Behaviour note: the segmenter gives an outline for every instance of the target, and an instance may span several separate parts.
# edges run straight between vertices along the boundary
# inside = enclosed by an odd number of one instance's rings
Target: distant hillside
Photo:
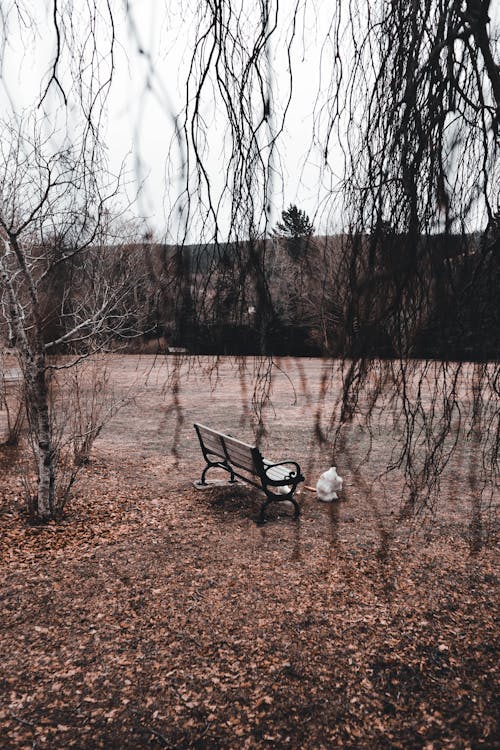
[[[69,262],[58,262],[53,276],[49,273],[44,284],[46,303],[45,322],[52,335],[59,336],[83,297],[97,267],[102,274],[127,273],[131,281],[129,297],[122,298],[112,314],[124,316],[131,340],[117,341],[118,345],[140,349],[144,341],[160,341],[162,351],[178,347],[197,353],[363,356],[404,356],[464,359],[490,359],[499,357],[499,299],[500,279],[498,239],[479,235],[421,236],[412,242],[408,236],[388,233],[378,236],[365,234],[312,237],[306,240],[299,260],[291,254],[287,239],[275,237],[252,242],[176,245],[141,243],[112,247],[94,247]],[[9,327],[5,318],[0,330],[4,342],[10,344]]]

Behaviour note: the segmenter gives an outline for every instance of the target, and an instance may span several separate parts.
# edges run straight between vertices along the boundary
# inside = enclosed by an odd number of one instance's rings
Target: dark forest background
[[[121,319],[119,334],[106,340],[109,349],[166,353],[180,348],[194,354],[365,357],[406,357],[485,361],[498,358],[500,321],[500,264],[498,225],[483,234],[422,236],[411,246],[408,237],[383,227],[373,235],[306,236],[299,239],[279,237],[251,242],[178,246],[150,243],[100,247],[94,246],[74,256],[54,240],[42,255],[64,260],[53,264],[42,285],[43,317],[46,339],[64,339],[65,331],[74,325],[80,300],[87,297],[97,274],[105,274],[112,283],[125,276],[128,281],[125,294],[115,303],[113,313]],[[419,277],[420,297],[417,304],[413,296],[405,293],[405,281]],[[63,341],[55,350],[62,354],[76,349]],[[3,329],[5,342],[15,346],[5,325]]]

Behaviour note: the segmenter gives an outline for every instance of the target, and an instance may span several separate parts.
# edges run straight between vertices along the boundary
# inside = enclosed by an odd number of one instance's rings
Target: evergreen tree
[[[305,255],[307,248],[307,240],[314,234],[314,227],[311,221],[305,212],[292,203],[287,210],[282,211],[282,221],[277,223],[277,227],[274,231],[274,235],[278,237],[283,237],[288,240],[287,245],[287,249],[291,257],[295,260],[299,260]]]

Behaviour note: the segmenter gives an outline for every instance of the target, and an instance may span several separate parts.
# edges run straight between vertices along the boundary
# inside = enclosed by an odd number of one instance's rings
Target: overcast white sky
[[[141,173],[148,175],[141,202],[145,214],[155,217],[155,226],[161,226],[163,219],[163,203],[165,180],[165,163],[173,132],[172,113],[178,113],[183,105],[185,79],[195,36],[193,15],[185,3],[182,14],[176,11],[175,2],[169,5],[170,11],[165,13],[162,2],[150,3],[150,14],[144,13],[145,3],[137,0],[131,6],[131,11],[142,46],[151,51],[155,77],[154,82],[155,96],[146,91],[145,84],[148,74],[148,64],[129,51],[136,45],[136,39],[129,33],[128,65],[124,55],[120,63],[119,72],[113,92],[110,125],[114,150],[117,156],[129,148],[140,164]],[[292,100],[285,132],[281,141],[280,150],[284,181],[276,181],[274,185],[273,207],[276,219],[289,203],[295,202],[313,216],[317,208],[320,178],[318,166],[320,154],[310,153],[305,170],[304,163],[311,142],[313,110],[319,83],[320,51],[319,34],[320,24],[316,25],[316,12],[312,13],[310,3],[308,15],[299,19],[300,30],[294,43],[294,71]],[[284,36],[274,42],[273,65],[278,85],[273,95],[285,97],[289,88]],[[211,179],[223,183],[218,143],[225,123],[216,117],[212,125],[213,148],[208,161]],[[285,34],[290,32],[292,2],[282,0],[279,5]]]
[[[167,164],[180,163],[178,149],[169,163],[169,151],[174,133],[174,119],[184,105],[184,83],[196,36],[194,20],[200,0],[110,0],[114,9],[117,43],[115,47],[115,76],[106,105],[107,119],[105,139],[112,168],[117,171],[126,158],[131,196],[143,184],[136,207],[137,213],[147,218],[158,238],[164,236],[168,209],[182,188],[179,181],[167,181]],[[336,0],[303,0],[297,20],[297,32],[293,44],[293,95],[279,149],[281,179],[276,179],[273,186],[271,225],[280,217],[280,211],[293,201],[313,218],[317,233],[333,232],[342,228],[340,222],[327,224],[322,202],[341,176],[343,165],[341,153],[334,141],[329,153],[329,174],[321,174],[322,153],[310,149],[313,126],[313,113],[318,95],[325,102],[332,70],[332,55],[328,45],[328,28]],[[23,109],[36,108],[48,79],[54,54],[56,39],[51,17],[52,3],[47,0],[24,0],[34,20],[30,25],[27,14],[19,15],[14,12],[14,0],[0,0],[0,35],[4,24],[8,45],[0,50],[0,105],[5,117],[10,111],[20,115]],[[285,52],[295,0],[279,0],[279,34],[273,35],[271,57],[275,80],[274,95],[277,103],[286,101],[289,84]],[[206,101],[209,144],[207,162],[212,186],[222,185],[225,178],[221,157],[224,120],[210,112],[211,103]],[[88,26],[89,10],[95,5],[84,0],[67,0],[58,7],[73,9],[66,16],[68,27],[67,37],[74,29],[79,45],[88,44],[83,33]],[[50,116],[69,123],[69,132],[77,131],[78,107],[64,107],[57,87],[53,84],[43,104]],[[107,0],[95,0],[98,11],[96,31],[100,49],[107,49],[110,25],[107,16]],[[72,56],[64,58],[58,72],[64,84],[70,85]],[[255,9],[254,0],[233,0],[231,8]],[[104,54],[101,62],[100,79],[105,79],[109,62]],[[491,12],[497,22],[500,15],[500,2],[492,3]],[[259,20],[251,16],[241,22],[249,25]],[[146,85],[153,70],[152,91]],[[148,56],[139,54],[138,45],[148,52]],[[331,180],[328,186],[321,183],[323,179]]]
[[[173,116],[182,110],[184,81],[195,37],[194,14],[190,7],[196,8],[196,2],[153,0],[130,0],[128,21],[121,3],[117,3],[115,76],[108,104],[107,144],[111,163],[116,171],[126,156],[130,180],[144,180],[137,211],[146,217],[159,235],[165,230],[165,207],[180,188],[180,184],[166,186],[166,161],[174,132]],[[321,44],[330,3],[309,3],[306,15],[299,15],[297,36],[294,42],[294,72],[292,101],[280,149],[284,182],[276,181],[272,205],[275,221],[283,208],[293,201],[314,217],[320,193],[319,154],[312,152],[304,169],[304,160],[311,143],[313,109],[319,83]],[[36,104],[47,78],[53,56],[55,37],[50,18],[50,7],[43,0],[32,6],[37,20],[34,28],[27,29],[12,16],[9,22],[9,44],[4,50],[0,106],[19,112]],[[273,41],[272,60],[277,84],[274,96],[282,99],[287,95],[288,83],[285,41],[290,28],[292,0],[280,0],[280,11],[283,36]],[[214,147],[208,159],[212,180],[222,180],[218,147]],[[45,102],[47,108],[56,111],[62,102],[54,86]],[[146,88],[151,64],[154,70],[153,93]],[[137,53],[138,43],[150,53],[150,59]],[[101,24],[104,40],[106,36],[105,2]],[[86,0],[74,0],[75,9],[86,7]],[[317,18],[318,6],[323,7],[323,17]],[[214,121],[215,131],[223,125]],[[316,221],[317,230],[325,230]],[[328,68],[327,56],[322,63]],[[171,195],[164,194],[167,187]]]

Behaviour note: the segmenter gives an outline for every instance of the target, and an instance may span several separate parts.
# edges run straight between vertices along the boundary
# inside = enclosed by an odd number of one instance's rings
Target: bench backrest
[[[252,473],[260,473],[262,464],[262,458],[259,450],[255,447],[245,443],[233,437],[216,431],[203,425],[194,424],[202,447],[207,454],[214,455],[231,464]]]

